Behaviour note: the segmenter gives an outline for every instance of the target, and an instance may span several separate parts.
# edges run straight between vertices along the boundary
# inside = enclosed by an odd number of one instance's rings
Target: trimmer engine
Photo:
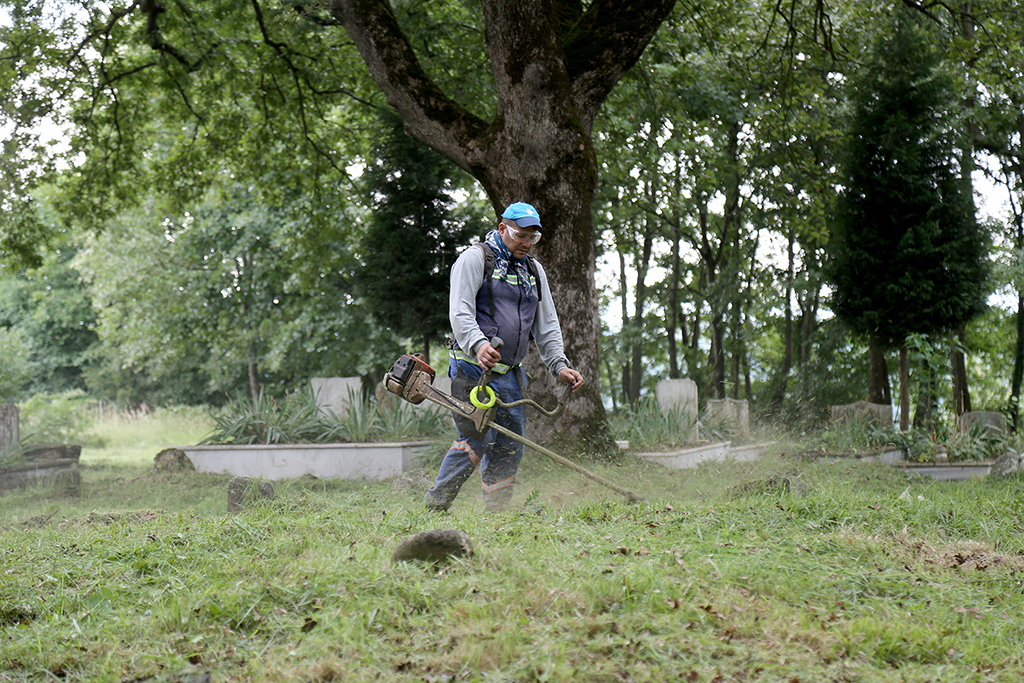
[[[391,371],[385,374],[384,381],[385,389],[415,404],[419,404],[426,398],[422,391],[422,385],[431,385],[435,377],[435,371],[425,362],[420,354],[403,354],[393,365]]]

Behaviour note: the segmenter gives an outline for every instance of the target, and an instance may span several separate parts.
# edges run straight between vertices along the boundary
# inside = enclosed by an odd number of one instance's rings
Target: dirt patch
[[[951,569],[957,568],[963,571],[983,571],[994,568],[1012,569],[1018,571],[1024,571],[1024,556],[1017,554],[1007,554],[1001,552],[989,545],[977,542],[967,541],[944,547],[936,547],[921,543],[920,547],[916,548],[919,558],[924,562]],[[917,546],[919,542],[915,541],[913,545]]]
[[[102,512],[94,511],[90,512],[84,517],[76,519],[69,519],[63,522],[60,526],[93,525],[102,525],[107,526],[119,523],[132,524],[152,521],[158,518],[159,513],[148,510],[115,510]]]
[[[930,543],[921,539],[901,534],[889,538],[877,536],[861,536],[860,540],[881,545],[894,545],[894,550],[907,564],[920,563],[947,569],[955,569],[968,572],[1005,569],[1024,572],[1024,554],[1001,552],[997,545],[975,541],[965,541],[945,543]]]

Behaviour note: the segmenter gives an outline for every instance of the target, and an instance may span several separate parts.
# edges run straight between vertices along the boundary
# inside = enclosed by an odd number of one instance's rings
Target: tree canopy
[[[898,7],[910,7],[928,28],[926,41],[951,81],[933,108],[942,130],[918,141],[946,175],[917,183],[897,179],[869,196],[895,203],[910,189],[933,192],[923,205],[970,195],[966,184],[985,171],[1015,200],[1016,213],[991,218],[1004,273],[1002,297],[1020,299],[1021,195],[1017,83],[1024,70],[1018,50],[1023,3],[983,0],[955,5],[888,0],[867,3],[600,1],[578,3],[322,1],[70,3],[63,0],[0,0],[0,131],[4,137],[0,258],[11,270],[0,286],[11,297],[24,286],[25,262],[43,263],[57,247],[83,250],[73,263],[96,313],[99,344],[77,381],[139,397],[149,391],[204,400],[246,386],[249,367],[261,384],[276,391],[314,375],[359,374],[374,379],[399,349],[422,348],[423,314],[443,306],[397,308],[383,321],[358,276],[394,264],[392,254],[415,247],[409,282],[439,277],[446,255],[422,253],[435,245],[399,239],[388,227],[416,223],[413,196],[403,184],[369,194],[367,184],[398,177],[375,113],[391,108],[417,155],[426,145],[456,168],[427,173],[454,199],[449,218],[468,208],[488,223],[507,201],[529,199],[541,209],[546,235],[536,250],[550,277],[571,361],[587,375],[589,393],[572,401],[563,434],[602,437],[606,405],[643,402],[661,378],[689,376],[700,382],[701,398],[729,396],[809,419],[822,416],[824,403],[863,399],[865,340],[835,317],[822,269],[846,259],[863,268],[869,264],[829,235],[844,214],[868,216],[845,191],[853,186],[839,142],[851,120],[840,115],[861,86],[859,68]],[[906,292],[933,276],[977,245],[935,238],[960,210],[952,210],[902,234],[920,248]],[[971,324],[965,337],[991,345],[1010,318],[988,315]],[[1004,365],[985,361],[986,372],[967,368],[989,398],[998,393]],[[955,320],[968,300],[960,290],[932,319]],[[48,311],[60,307],[59,291],[41,288],[31,303]],[[1024,345],[1017,345],[1015,376],[1024,377]],[[376,301],[411,300],[384,287]],[[999,350],[975,345],[969,351],[992,359]],[[202,390],[171,390],[172,378]],[[546,388],[535,366],[530,389]],[[11,325],[5,340],[28,338]],[[955,293],[941,282],[935,300]]]
[[[909,333],[926,334],[952,329],[982,311],[988,268],[985,239],[975,217],[971,195],[964,192],[956,165],[957,131],[952,125],[953,81],[940,65],[938,52],[929,46],[919,18],[908,10],[895,12],[892,36],[880,39],[850,88],[852,118],[848,133],[842,195],[837,210],[829,271],[836,289],[832,309],[854,330],[889,347],[901,346]]]

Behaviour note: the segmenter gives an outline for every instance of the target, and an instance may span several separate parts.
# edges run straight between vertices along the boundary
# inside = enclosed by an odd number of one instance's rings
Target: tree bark
[[[0,455],[4,455],[9,452],[13,453],[17,450],[20,442],[19,417],[20,410],[17,405],[10,403],[0,403]]]
[[[794,235],[790,234],[788,240],[788,246],[787,253],[788,257],[787,278],[784,296],[783,356],[780,364],[770,402],[773,408],[777,410],[782,407],[787,390],[789,375],[792,367],[793,357],[793,316],[792,303],[794,272],[795,272]]]
[[[880,346],[879,341],[872,338],[869,342],[869,366],[868,389],[868,401],[872,403],[885,404],[891,404],[891,395],[888,389],[889,382],[888,375],[888,369],[885,356],[885,349]]]
[[[566,22],[559,4],[540,0],[482,0],[486,39],[497,99],[496,113],[489,122],[478,117],[441,90],[426,73],[398,23],[388,0],[331,0],[331,14],[343,24],[388,102],[401,114],[407,134],[422,141],[476,177],[497,213],[512,201],[529,201],[539,209],[544,226],[544,240],[533,250],[547,270],[570,362],[582,371],[588,382],[568,405],[559,425],[564,434],[579,436],[606,449],[613,446],[599,389],[599,320],[594,278],[594,230],[591,207],[599,171],[592,143],[592,126],[599,109],[620,78],[637,60],[675,4],[675,0],[597,0]],[[532,387],[554,393],[553,383],[536,371],[540,361],[534,357],[529,366],[540,380]]]
[[[679,224],[679,218],[675,217],[672,227],[671,258],[671,268],[668,299],[668,316],[666,334],[668,344],[669,366],[669,379],[677,379],[681,377],[679,359],[679,350],[676,337],[678,329],[682,328],[685,344],[685,320],[680,325],[681,315],[680,317],[679,287],[681,280],[680,268],[681,264],[679,249],[681,238],[681,232]]]
[[[900,432],[907,432],[909,428],[909,412],[910,408],[909,387],[908,351],[905,344],[900,347],[899,356],[900,414]]]
[[[962,323],[958,328],[953,337],[958,343],[951,344],[950,357],[951,373],[953,389],[955,415],[958,417],[972,410],[965,359],[963,351],[966,341],[966,323]]]
[[[643,343],[644,311],[647,290],[645,282],[651,259],[654,235],[656,228],[654,221],[648,218],[645,222],[644,239],[639,262],[637,266],[637,280],[635,288],[634,314],[632,323],[631,350],[629,392],[628,398],[629,402],[635,404],[639,401],[643,378]]]
[[[1019,409],[1022,381],[1024,381],[1024,292],[1018,292],[1017,297],[1016,326],[1016,336],[1014,348],[1014,362],[1011,383],[1011,390],[1009,402],[1010,415],[1014,432],[1018,432]]]
[[[631,333],[630,328],[630,319],[628,307],[628,281],[626,269],[626,259],[621,247],[617,250],[619,262],[620,307],[622,324],[619,336],[619,345],[622,356],[622,362],[620,368],[619,389],[623,404],[627,406],[630,402],[629,395],[630,359],[627,354],[629,337]]]
[[[251,341],[247,346],[247,373],[251,400],[254,412],[258,412],[258,406],[261,389],[258,366],[258,355],[254,345]]]

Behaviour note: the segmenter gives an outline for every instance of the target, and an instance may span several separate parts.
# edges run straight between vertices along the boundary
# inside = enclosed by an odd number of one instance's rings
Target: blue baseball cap
[[[521,227],[535,227],[539,233],[542,229],[540,218],[538,211],[530,204],[522,202],[516,202],[509,205],[502,214],[503,218],[512,220]]]

